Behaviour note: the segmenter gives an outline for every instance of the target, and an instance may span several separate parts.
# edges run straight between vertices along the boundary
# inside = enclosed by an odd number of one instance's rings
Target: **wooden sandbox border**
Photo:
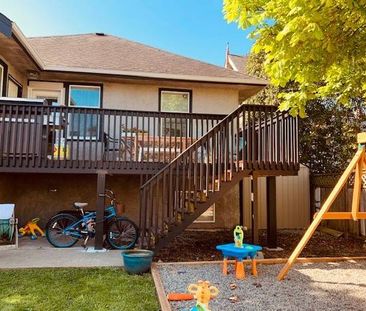
[[[161,311],[172,311],[170,303],[167,299],[167,295],[164,288],[158,269],[159,266],[169,265],[196,265],[217,264],[221,264],[223,261],[197,261],[193,262],[169,262],[153,263],[151,267],[151,273],[153,278],[161,309]],[[295,263],[319,263],[328,262],[351,261],[355,261],[366,260],[366,256],[360,256],[356,257],[316,257],[312,258],[308,257],[304,258],[298,258]],[[276,264],[284,264],[289,260],[286,258],[268,258],[266,259],[257,259],[257,264],[271,265]],[[244,260],[244,264],[250,264],[252,260]],[[234,260],[230,260],[229,263],[234,263]]]

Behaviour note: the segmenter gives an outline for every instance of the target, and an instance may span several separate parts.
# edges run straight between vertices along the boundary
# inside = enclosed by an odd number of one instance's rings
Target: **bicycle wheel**
[[[119,217],[109,223],[107,233],[107,238],[106,236],[108,242],[113,248],[122,250],[127,249],[133,248],[137,241],[138,237],[138,229],[136,225],[130,220],[122,217]]]
[[[78,218],[70,214],[63,213],[65,214],[59,214],[50,219],[46,226],[46,238],[50,244],[57,248],[66,248],[71,247],[77,242],[79,238],[72,236],[68,231],[67,235],[64,231],[64,229],[70,226],[78,221]]]

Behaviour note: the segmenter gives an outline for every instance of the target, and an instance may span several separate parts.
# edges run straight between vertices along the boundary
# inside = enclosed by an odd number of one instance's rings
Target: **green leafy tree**
[[[264,53],[264,70],[272,85],[279,88],[280,110],[289,110],[292,115],[306,116],[305,107],[311,101],[324,98],[333,98],[337,103],[348,104],[355,98],[366,98],[366,0],[224,0],[224,12],[227,22],[237,22],[240,28],[252,30],[250,37],[255,40],[252,51],[256,53]],[[283,91],[289,84],[293,86],[290,90]]]
[[[353,100],[347,105],[338,105],[334,99],[311,100],[307,104],[307,111],[308,117],[299,120],[299,151],[300,163],[307,165],[313,173],[338,173],[343,171],[354,154],[357,147],[356,142],[356,134],[362,130],[362,124],[366,117],[366,108],[362,100]],[[282,92],[291,92],[291,86],[280,88],[270,84],[260,92],[247,100],[246,103],[257,103],[269,105],[278,105],[277,93]],[[263,53],[254,54],[250,54],[246,69],[248,73],[256,77],[267,78],[263,68],[263,63],[265,58]]]

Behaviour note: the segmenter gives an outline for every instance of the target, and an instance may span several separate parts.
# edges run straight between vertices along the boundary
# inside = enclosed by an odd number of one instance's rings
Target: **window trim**
[[[8,82],[7,89],[8,91],[7,92],[9,93],[9,90],[8,89],[10,84],[9,85],[9,81],[10,81],[17,85],[18,87],[17,98],[22,98],[23,91],[23,87],[21,83],[16,80],[12,75],[8,74]]]
[[[67,107],[72,107],[70,106],[71,94],[72,87],[88,89],[99,89],[99,107],[81,106],[75,106],[75,108],[97,109],[101,109],[102,107],[103,91],[103,85],[99,84],[88,84],[78,83],[74,84],[70,83],[70,84],[65,85],[67,89],[66,96],[67,96],[65,102]],[[96,131],[98,132],[96,136],[73,136],[69,134],[71,133],[66,133],[66,136],[68,140],[77,139],[88,141],[88,140],[97,141],[100,139],[101,135],[101,127],[100,129]]]
[[[184,113],[192,113],[192,90],[190,89],[184,89],[166,88],[159,88],[159,104],[158,108],[159,112],[178,113],[183,113],[183,112],[166,111],[162,111],[161,108],[162,93],[164,92],[171,93],[188,93],[189,95],[189,99],[188,103],[189,107],[188,106],[188,111]]]
[[[99,89],[99,95],[98,99],[99,103],[99,107],[81,106],[75,106],[75,108],[83,108],[98,109],[102,108],[102,87],[101,85],[85,84],[70,84],[66,86],[68,90],[67,93],[67,97],[66,104],[68,107],[72,107],[70,105],[71,95],[71,91],[73,87],[77,88],[92,89]]]
[[[8,71],[8,67],[6,63],[1,59],[0,60],[0,64],[3,69],[2,84],[1,86],[0,84],[0,96],[6,97],[7,95],[7,89]]]

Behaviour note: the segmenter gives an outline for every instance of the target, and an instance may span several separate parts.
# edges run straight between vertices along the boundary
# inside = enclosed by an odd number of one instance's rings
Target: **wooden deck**
[[[154,174],[170,163],[185,150],[214,128],[225,115],[203,114],[171,113],[47,106],[21,102],[0,102],[0,172],[59,173],[96,173],[101,170],[116,174]],[[298,168],[297,133],[297,119],[288,119],[282,121],[283,114],[276,112],[274,107],[246,106],[245,112],[231,128],[230,152],[225,155],[235,160],[235,165],[251,170],[296,172]],[[219,145],[204,144],[195,151],[198,156],[191,162],[204,167],[215,167],[214,154]]]

